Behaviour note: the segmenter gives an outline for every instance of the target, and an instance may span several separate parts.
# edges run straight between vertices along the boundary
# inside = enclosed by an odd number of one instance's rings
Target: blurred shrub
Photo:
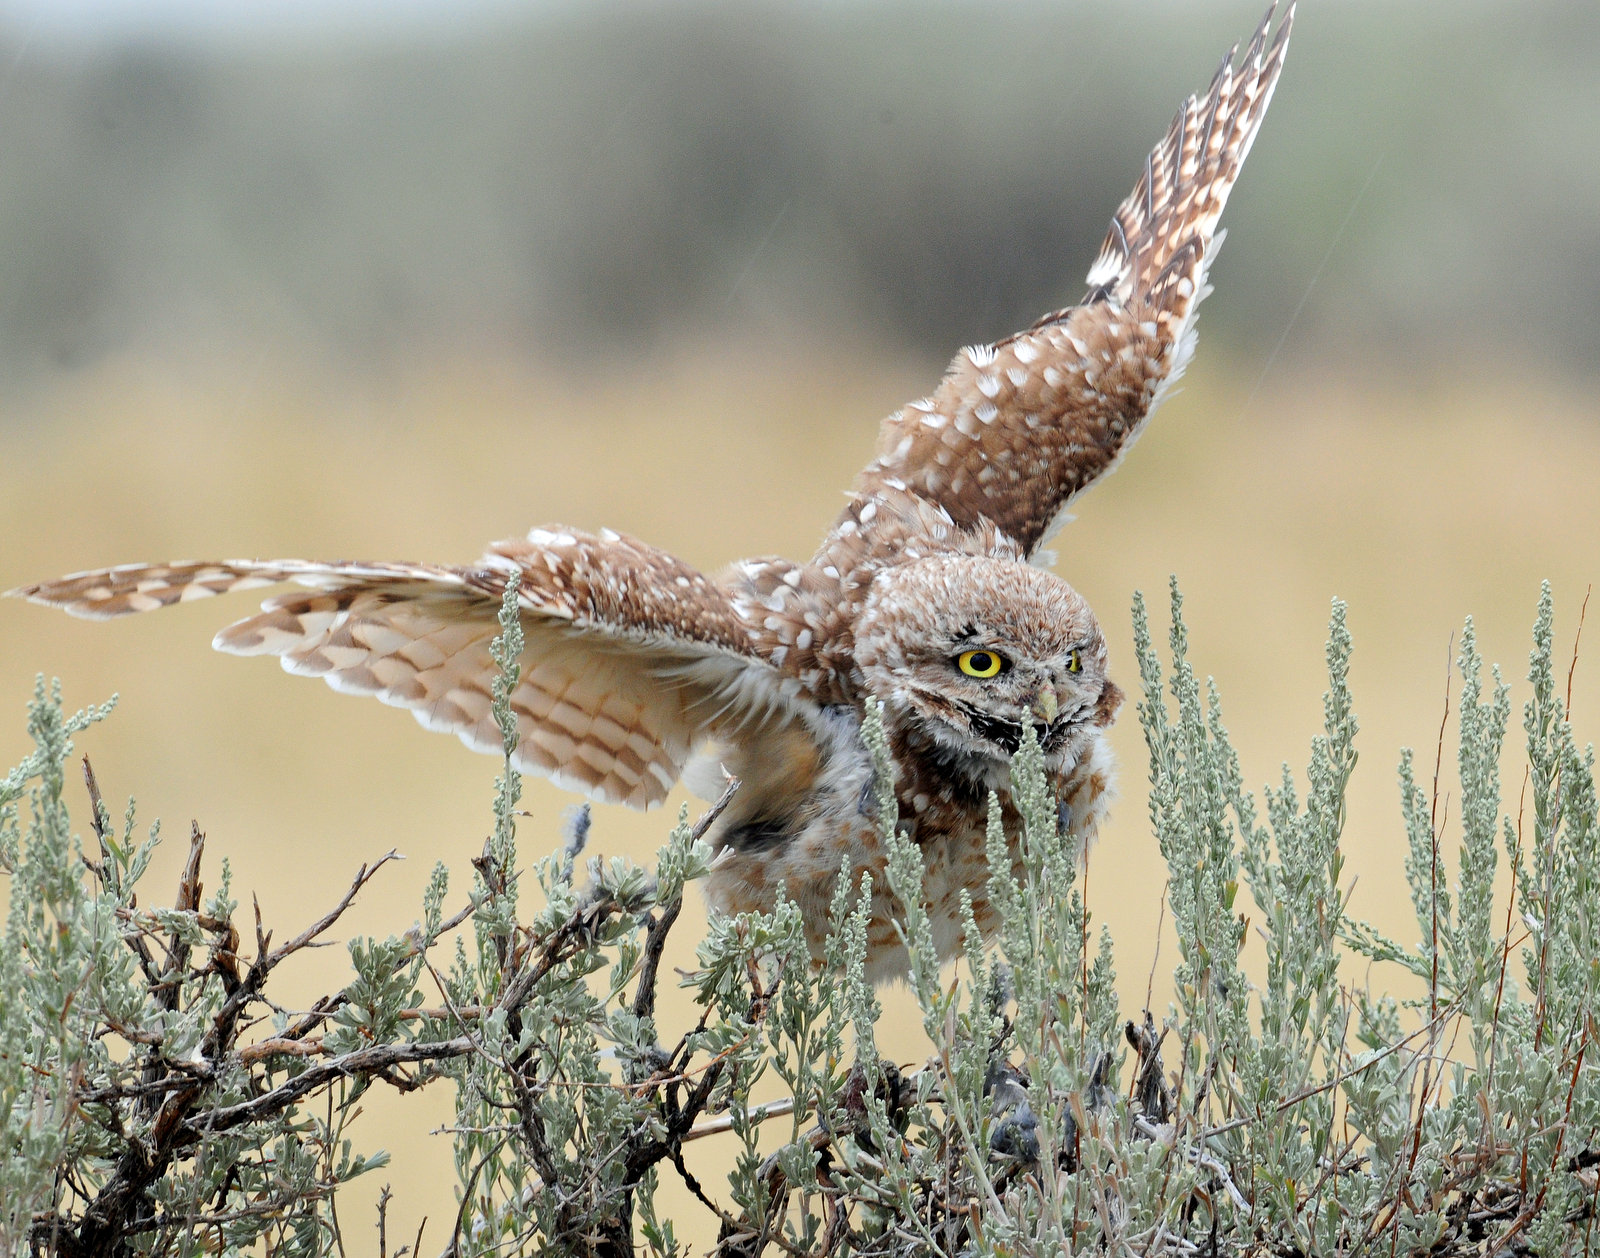
[[[13,34],[0,106],[0,380],[126,348],[296,343],[345,365],[381,362],[424,346],[611,353],[734,329],[888,338],[944,355],[957,344],[991,340],[1074,298],[1107,222],[1181,97],[1204,86],[1221,51],[1252,28],[1261,4],[830,5],[698,2],[665,6],[621,2],[500,10],[419,27],[225,39],[170,31],[96,41]],[[1208,325],[1259,339],[1273,336],[1302,304],[1302,342],[1323,352],[1421,353],[1451,364],[1472,344],[1593,365],[1592,297],[1600,283],[1599,172],[1579,155],[1600,150],[1600,10],[1580,0],[1430,2],[1320,6],[1301,13],[1289,73],[1229,221],[1235,236],[1217,274],[1237,299],[1208,308]]]

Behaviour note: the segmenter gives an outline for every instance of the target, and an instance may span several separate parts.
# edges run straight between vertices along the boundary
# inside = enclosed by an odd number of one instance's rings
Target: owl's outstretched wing
[[[312,588],[271,597],[258,613],[223,629],[213,643],[222,652],[277,655],[288,672],[321,677],[340,691],[368,694],[409,710],[426,727],[453,732],[474,749],[499,753],[502,739],[491,712],[491,688],[496,669],[489,652],[507,579],[518,571],[526,641],[520,681],[511,698],[521,736],[517,766],[604,800],[645,807],[665,797],[698,744],[735,728],[792,714],[796,690],[756,651],[743,623],[718,585],[666,553],[613,532],[595,536],[572,530],[536,529],[525,539],[496,544],[478,565],[458,568],[388,563],[223,561],[121,566],[24,587],[9,593],[91,618],[107,618],[239,590],[290,583]]]
[[[1047,315],[1031,328],[990,346],[967,348],[957,355],[935,393],[888,418],[882,426],[879,455],[857,479],[858,494],[908,490],[945,508],[958,525],[969,526],[985,516],[1031,555],[1053,533],[1071,499],[1115,466],[1194,353],[1196,308],[1209,291],[1206,271],[1223,236],[1216,225],[1269,104],[1287,50],[1293,6],[1268,46],[1274,3],[1236,67],[1232,49],[1204,95],[1187,99],[1149,158],[1136,188],[1118,210],[1088,280],[1090,288],[1082,304]]]

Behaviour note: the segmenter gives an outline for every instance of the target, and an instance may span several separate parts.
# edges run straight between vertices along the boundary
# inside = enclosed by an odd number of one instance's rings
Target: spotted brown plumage
[[[878,458],[859,477],[857,491],[868,498],[888,486],[900,487],[943,506],[960,526],[987,518],[1031,555],[1053,533],[1071,499],[1114,467],[1193,356],[1195,313],[1208,291],[1206,272],[1222,237],[1217,222],[1266,112],[1287,50],[1293,6],[1268,47],[1273,10],[1269,10],[1237,68],[1230,51],[1205,94],[1185,101],[1128,199],[1120,207],[1088,278],[1090,289],[1082,303],[1047,315],[1027,331],[958,353],[934,395],[910,404],[884,421]]]
[[[1111,791],[1108,731],[1121,701],[1094,611],[1063,580],[1031,564],[1076,495],[1115,466],[1189,359],[1222,209],[1264,116],[1287,49],[1292,8],[1270,42],[1271,10],[1237,66],[1231,52],[1206,93],[1186,101],[1114,219],[1082,300],[993,345],[962,349],[933,394],[884,421],[878,457],[863,471],[841,516],[810,560],[746,559],[715,579],[632,537],[550,526],[493,546],[472,565],[236,560],[125,566],[82,573],[10,592],[84,617],[109,618],[245,589],[294,585],[215,637],[218,650],[277,656],[285,669],[398,706],[484,752],[503,749],[490,709],[497,616],[509,576],[517,574],[526,645],[514,694],[518,766],[599,798],[647,808],[680,780],[713,795],[730,772],[743,784],[710,836],[718,852],[706,889],[713,907],[728,912],[770,908],[781,885],[800,906],[817,951],[840,867],[874,878],[868,969],[879,979],[905,971],[872,800],[873,771],[861,730],[868,703],[882,705],[901,823],[923,854],[927,906],[940,952],[958,950],[963,896],[986,934],[996,923],[987,895],[986,815],[992,791],[1013,841],[1020,821],[1009,795],[1008,762],[1031,726],[1062,802],[1062,825],[1085,844],[1095,835]]]

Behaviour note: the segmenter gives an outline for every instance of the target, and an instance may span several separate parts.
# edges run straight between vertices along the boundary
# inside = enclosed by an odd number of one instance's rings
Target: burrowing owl
[[[877,978],[903,972],[907,960],[893,929],[861,728],[866,702],[881,701],[892,748],[901,822],[924,855],[928,907],[944,954],[959,946],[961,892],[970,892],[980,927],[991,926],[984,838],[988,794],[998,792],[1011,828],[1007,765],[1030,725],[1037,731],[1062,801],[1062,824],[1086,843],[1103,816],[1112,768],[1106,733],[1121,703],[1094,612],[1062,579],[1031,565],[1075,496],[1114,466],[1190,359],[1220,214],[1268,106],[1287,46],[1292,9],[1269,46],[1270,10],[1237,67],[1231,51],[1204,95],[1186,100],[1112,223],[1081,301],[1000,342],[961,350],[934,393],[884,421],[879,456],[861,473],[847,507],[810,561],[748,559],[715,579],[632,537],[551,527],[493,546],[476,565],[231,560],[120,566],[11,591],[86,617],[111,617],[246,588],[298,584],[215,637],[218,650],[279,656],[284,668],[412,710],[419,721],[487,752],[502,747],[489,709],[496,616],[509,574],[518,573],[527,649],[512,702],[520,725],[519,767],[603,800],[649,807],[682,778],[720,783],[722,766],[743,784],[711,836],[718,855],[706,892],[721,911],[770,907],[780,884],[801,905],[816,944],[841,864],[871,873],[877,893],[869,965]]]

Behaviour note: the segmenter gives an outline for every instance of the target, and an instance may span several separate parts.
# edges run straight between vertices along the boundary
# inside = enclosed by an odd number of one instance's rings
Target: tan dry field
[[[550,521],[630,531],[709,569],[757,552],[807,555],[838,507],[840,490],[871,451],[876,418],[932,386],[936,365],[820,352],[763,370],[760,355],[686,353],[668,362],[541,374],[487,362],[434,363],[380,389],[321,376],[286,356],[201,369],[119,361],[41,393],[0,421],[0,586],[127,560],[241,555],[466,560],[486,541]],[[1345,842],[1356,911],[1403,938],[1412,938],[1393,766],[1406,744],[1431,768],[1443,707],[1449,646],[1470,612],[1486,657],[1503,663],[1518,708],[1539,579],[1554,581],[1561,649],[1570,650],[1584,593],[1600,572],[1600,418],[1589,387],[1532,393],[1527,379],[1474,380],[1435,387],[1354,373],[1310,379],[1281,366],[1252,397],[1253,374],[1223,372],[1215,344],[1184,392],[1164,409],[1121,472],[1077,504],[1079,518],[1058,537],[1059,569],[1100,611],[1123,685],[1135,683],[1128,610],[1134,589],[1146,590],[1164,622],[1167,574],[1181,578],[1198,669],[1216,676],[1249,782],[1276,781],[1284,757],[1300,770],[1321,717],[1321,653],[1330,597],[1347,598],[1357,650],[1352,675],[1363,731]],[[208,832],[208,887],[226,856],[241,900],[255,895],[279,937],[308,923],[345,888],[355,867],[394,846],[404,853],[345,919],[342,935],[400,932],[414,920],[433,863],[449,865],[458,903],[488,825],[494,763],[390,710],[207,649],[214,629],[252,606],[245,596],[106,625],[78,621],[15,602],[0,603],[0,763],[23,754],[22,713],[36,671],[60,675],[73,706],[121,692],[117,715],[81,740],[115,809],[131,791],[170,838],[143,892],[147,901],[170,896],[190,817]],[[1153,969],[1162,874],[1145,818],[1143,745],[1131,704],[1118,728],[1123,800],[1091,860],[1089,906],[1116,936],[1125,1010],[1136,1016]],[[391,1234],[410,1235],[426,1214],[425,1253],[443,1246],[453,1205],[450,1140],[428,1132],[450,1119],[450,1096],[441,1086],[419,1095],[372,1097],[362,1144],[391,1150],[393,1163],[341,1199],[351,1252],[365,1252],[378,1187],[392,1183]],[[671,825],[669,812],[597,811],[595,847],[648,859]],[[345,953],[332,947],[280,974],[277,999],[301,1003],[342,981]],[[884,1050],[911,1064],[927,1053],[911,1001],[897,988],[885,992]],[[530,782],[522,850],[542,851],[572,797]],[[1582,651],[1572,691],[1580,739],[1600,728],[1600,643]],[[688,967],[703,917],[685,917],[668,960]],[[693,1147],[700,1172],[713,1177],[733,1151],[710,1140]],[[1154,976],[1154,1003],[1164,1009],[1175,950],[1169,936]],[[691,1014],[674,990],[663,1008],[663,1035],[675,1036]],[[680,1192],[681,1219],[701,1224],[704,1213]]]

